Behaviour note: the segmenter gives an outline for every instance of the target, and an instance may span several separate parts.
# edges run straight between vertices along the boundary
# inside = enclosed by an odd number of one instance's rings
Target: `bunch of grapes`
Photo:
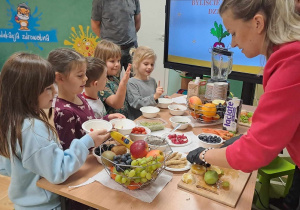
[[[226,104],[222,105],[224,104],[219,103],[216,107],[217,109],[217,113],[220,117],[222,120],[224,117],[224,115],[226,111]]]
[[[105,151],[111,151],[111,150],[115,145],[116,144],[112,144],[106,145],[108,144],[103,144],[103,145],[96,148],[95,149],[95,154],[99,156],[102,156],[100,155]],[[101,149],[100,148],[101,146]],[[101,153],[100,152],[101,150]]]
[[[145,183],[152,179],[157,177],[158,173],[157,174],[157,169],[158,169],[162,166],[161,162],[159,162],[157,158],[149,157],[142,157],[144,158],[140,158],[131,161],[131,165],[126,168],[123,170],[125,168],[121,168],[121,171],[116,169],[119,167],[116,164],[114,168],[113,167],[112,173],[116,175],[114,179],[115,179],[116,182],[124,185],[127,186],[135,183],[137,187],[138,188]]]

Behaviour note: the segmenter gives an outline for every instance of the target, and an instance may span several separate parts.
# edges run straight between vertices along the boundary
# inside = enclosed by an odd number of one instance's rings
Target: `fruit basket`
[[[192,103],[187,102],[187,106],[189,107],[189,112],[192,117],[196,120],[201,123],[208,124],[217,122],[223,119],[226,111],[226,102],[222,103],[218,103],[217,105],[214,103],[210,103],[210,102],[200,105],[190,104]]]
[[[151,147],[147,147],[147,155],[142,158],[133,159],[127,148],[127,153],[120,155],[116,155],[112,157],[103,157],[103,148],[107,141],[100,145],[99,147],[101,162],[109,176],[116,182],[124,187],[128,189],[133,190],[141,189],[155,181],[158,176],[162,173],[165,167],[165,161],[169,156],[173,152],[171,148],[168,143],[164,151],[162,151],[155,149],[148,149]]]

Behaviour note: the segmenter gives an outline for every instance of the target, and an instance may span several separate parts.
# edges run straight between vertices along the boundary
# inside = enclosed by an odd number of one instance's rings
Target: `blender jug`
[[[211,75],[211,79],[215,82],[223,81],[227,81],[228,75],[231,73],[232,69],[232,56],[233,52],[226,50],[228,49],[220,48],[213,48],[212,52],[212,56]]]

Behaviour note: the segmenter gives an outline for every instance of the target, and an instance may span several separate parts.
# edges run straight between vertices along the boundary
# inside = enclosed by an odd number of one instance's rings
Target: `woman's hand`
[[[110,133],[106,132],[108,131],[104,129],[102,130],[97,130],[89,133],[88,135],[90,135],[94,142],[95,146],[96,147],[97,147],[105,141],[110,137]]]
[[[120,119],[127,118],[125,116],[119,113],[113,113],[115,114],[110,114],[108,115],[108,119],[111,120],[116,118]]]
[[[158,85],[156,89],[156,93],[154,95],[154,99],[157,100],[163,93],[164,92],[163,87],[160,86],[160,81],[158,81]]]

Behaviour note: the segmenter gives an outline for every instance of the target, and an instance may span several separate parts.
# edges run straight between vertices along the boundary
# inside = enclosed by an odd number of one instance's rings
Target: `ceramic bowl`
[[[178,116],[183,115],[187,109],[188,108],[184,105],[179,105],[175,104],[173,105],[169,105],[168,108],[170,112],[171,115]]]
[[[182,130],[186,129],[191,122],[191,119],[189,117],[185,116],[174,116],[169,119],[171,122],[174,129],[178,124],[182,124],[181,125],[178,129],[178,130]]]
[[[129,135],[134,127],[136,126],[135,122],[129,119],[114,119],[110,121],[113,125],[114,127],[117,131],[118,132],[124,135]]]
[[[107,131],[107,132],[111,131],[112,127],[113,127],[111,122],[106,121],[101,119],[92,119],[87,121],[82,124],[82,129],[87,133],[91,132],[92,131],[104,129],[108,130]]]
[[[147,135],[145,139],[146,143],[147,142],[150,149],[151,150],[159,150],[163,152],[165,151],[168,146],[168,145],[167,141],[163,138],[158,136],[151,135]]]
[[[130,138],[133,142],[139,140],[144,140],[148,134],[149,135],[151,132],[151,130],[149,128],[141,126],[137,126],[137,127],[141,127],[145,128],[147,134],[138,134],[130,133],[129,136]]]
[[[161,108],[169,108],[167,107],[173,103],[173,100],[169,98],[158,98],[158,105],[157,106]]]
[[[146,107],[141,107],[140,110],[141,111],[143,116],[146,118],[154,118],[156,117],[160,110],[159,108],[152,106],[144,106]]]
[[[94,147],[92,151],[94,152],[92,152],[93,156],[95,156],[97,160],[101,165],[102,163],[101,156],[96,154],[95,151],[95,149],[100,149],[99,148],[99,147],[95,147],[95,148]]]
[[[221,147],[224,142],[224,141],[220,136],[213,134],[205,133],[203,133],[198,135],[198,138],[200,142],[200,146],[206,148],[217,148]]]

